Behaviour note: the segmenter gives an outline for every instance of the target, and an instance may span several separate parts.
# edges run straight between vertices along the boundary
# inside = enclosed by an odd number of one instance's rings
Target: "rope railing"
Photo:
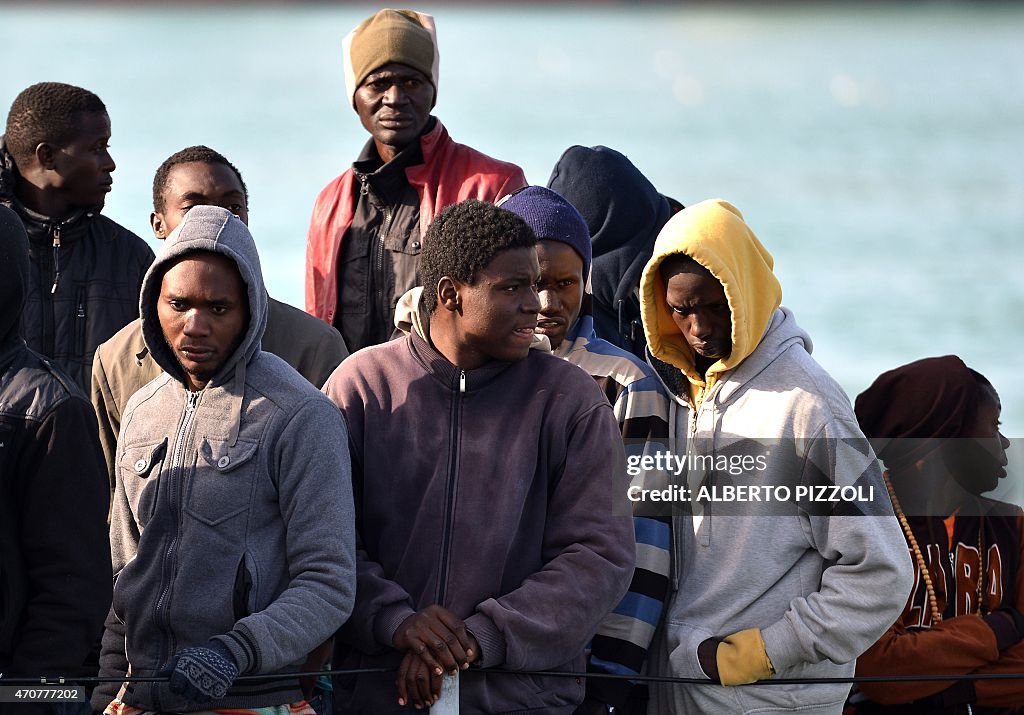
[[[916,682],[1002,680],[1024,680],[1024,673],[935,674],[913,675],[859,676],[828,678],[774,678],[758,681],[757,685],[833,684],[881,683],[888,682]],[[686,678],[667,676],[610,674],[590,672],[509,670],[495,668],[460,671],[460,675],[488,674],[608,680],[624,680],[634,682],[644,682],[689,685],[717,685],[717,682],[704,678]],[[0,678],[0,685],[57,685],[70,683],[83,684],[118,683],[160,683],[169,681],[169,676],[85,677],[53,676]],[[398,667],[372,667],[374,668],[338,669],[273,674],[241,675],[234,680],[238,682],[324,676],[346,676],[370,674],[397,673]]]
[[[429,706],[429,715],[460,715],[459,688],[461,676],[481,673],[503,675],[524,675],[581,679],[622,680],[638,682],[701,686],[718,684],[708,679],[682,678],[668,676],[628,675],[563,671],[515,671],[502,669],[470,670],[443,676],[439,698]],[[845,684],[889,682],[909,682],[1024,679],[1024,673],[990,673],[986,674],[871,676],[856,676],[845,678],[780,678],[758,681],[758,685]],[[78,678],[0,678],[0,691],[31,688],[73,687],[73,694],[63,690],[63,698],[84,699],[83,685],[105,683],[155,683],[168,682],[170,677],[138,677],[113,678],[93,676]],[[270,675],[240,675],[235,681],[256,681],[282,678],[317,677],[327,675],[351,675],[396,673],[396,667],[377,667],[373,668],[339,669]],[[42,693],[29,691],[29,697],[42,697]],[[17,702],[4,697],[4,702]]]

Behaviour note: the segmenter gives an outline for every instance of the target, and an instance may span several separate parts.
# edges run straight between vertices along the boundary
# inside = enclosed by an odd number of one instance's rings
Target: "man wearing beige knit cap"
[[[371,137],[352,166],[325,187],[316,200],[308,233],[305,288],[306,311],[337,327],[351,352],[386,341],[392,333],[395,306],[400,295],[418,284],[417,275],[424,236],[433,217],[445,206],[471,198],[491,202],[527,184],[519,166],[497,160],[452,140],[439,120],[430,114],[437,97],[439,59],[433,16],[411,10],[382,9],[355,28],[343,41],[346,90],[361,122]]]

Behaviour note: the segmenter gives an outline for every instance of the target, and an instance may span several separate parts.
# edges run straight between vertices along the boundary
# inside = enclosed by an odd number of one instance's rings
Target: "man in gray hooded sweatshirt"
[[[226,208],[197,205],[169,237],[143,282],[140,309],[144,341],[164,373],[135,394],[126,406],[116,453],[116,484],[111,516],[111,540],[115,582],[113,606],[103,643],[100,672],[105,676],[170,676],[169,683],[126,683],[116,696],[126,712],[183,711],[304,705],[296,677],[234,683],[238,674],[295,673],[307,654],[341,627],[351,611],[355,589],[354,528],[347,432],[337,408],[281,359],[259,349],[266,322],[268,300],[254,241],[245,225]],[[102,694],[93,703],[104,707]]]

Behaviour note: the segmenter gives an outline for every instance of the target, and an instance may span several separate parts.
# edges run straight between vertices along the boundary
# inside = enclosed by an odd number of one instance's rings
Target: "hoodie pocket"
[[[120,477],[129,500],[134,510],[140,527],[144,529],[154,514],[160,493],[160,478],[162,464],[166,456],[168,440],[165,436],[160,442],[126,446],[122,453],[118,462]]]
[[[255,570],[251,565],[248,556],[244,555],[239,559],[233,590],[233,613],[235,621],[240,620],[252,612],[253,594],[255,587]]]
[[[703,641],[714,636],[710,631],[690,624],[671,621],[667,624],[666,639],[666,645],[669,652],[669,659],[672,675],[676,677],[701,679],[709,677],[700,666],[697,655],[697,648]]]
[[[224,440],[204,438],[200,448],[201,458],[191,480],[185,511],[196,520],[211,527],[217,527],[227,521],[248,511],[250,504],[253,478],[258,460],[254,458],[257,454],[258,442],[238,440],[232,447]]]

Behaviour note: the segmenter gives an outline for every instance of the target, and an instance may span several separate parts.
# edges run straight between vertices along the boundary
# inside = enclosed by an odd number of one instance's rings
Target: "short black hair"
[[[448,276],[467,284],[473,284],[477,272],[485,268],[499,252],[513,249],[534,248],[537,242],[534,233],[522,218],[511,212],[488,203],[471,199],[447,207],[437,214],[427,232],[421,257],[420,274],[424,288],[423,299],[425,307],[432,313],[437,307],[437,286],[442,277]]]
[[[153,194],[153,207],[155,212],[163,212],[165,208],[163,196],[170,172],[175,166],[188,163],[198,162],[210,164],[218,164],[226,166],[236,175],[242,188],[243,194],[247,204],[249,199],[247,188],[239,170],[225,157],[218,152],[204,145],[194,145],[181,150],[168,157],[157,169],[154,177],[152,190]]]
[[[16,164],[24,166],[31,159],[39,143],[47,143],[57,146],[64,146],[73,141],[80,129],[78,117],[81,113],[107,113],[106,107],[97,95],[83,88],[58,82],[41,82],[26,88],[15,98],[7,117],[5,133],[7,147]]]

